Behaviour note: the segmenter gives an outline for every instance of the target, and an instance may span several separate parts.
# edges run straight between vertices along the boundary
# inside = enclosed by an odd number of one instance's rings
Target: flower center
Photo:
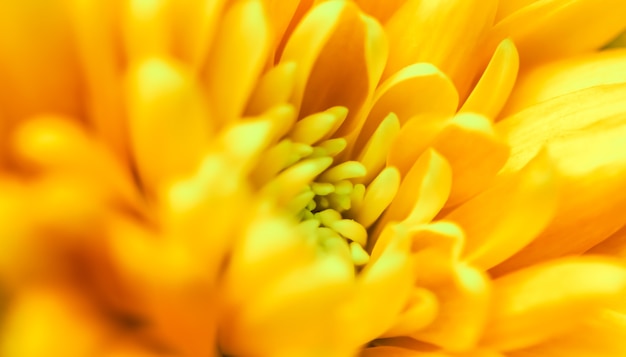
[[[401,179],[399,171],[392,167],[385,167],[385,162],[390,145],[399,129],[398,118],[392,113],[381,123],[358,154],[350,153],[358,160],[343,159],[338,156],[348,145],[347,139],[333,137],[349,113],[345,107],[334,107],[322,112],[312,114],[293,123],[294,110],[275,110],[270,115],[275,128],[280,128],[272,134],[280,140],[266,150],[255,163],[251,178],[258,187],[300,222],[299,226],[303,236],[323,254],[334,254],[357,268],[368,263],[370,257],[366,250],[368,242],[368,231],[386,210],[398,191]],[[253,136],[247,139],[234,140],[239,143],[250,141],[258,136],[258,130],[252,130]]]
[[[368,237],[367,229],[355,219],[355,211],[363,201],[366,189],[365,184],[353,182],[354,180],[365,175],[365,168],[361,163],[354,161],[347,161],[326,170],[307,186],[292,202],[294,208],[299,209],[297,216],[301,221],[301,227],[309,239],[313,240],[322,248],[328,251],[341,254],[350,259],[355,266],[361,266],[369,262],[369,256],[365,249]]]

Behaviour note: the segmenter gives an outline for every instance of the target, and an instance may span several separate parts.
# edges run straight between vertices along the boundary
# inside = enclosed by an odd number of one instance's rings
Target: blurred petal
[[[119,1],[95,0],[72,0],[70,8],[76,37],[78,53],[85,72],[86,89],[84,94],[88,119],[98,134],[115,149],[116,153],[123,158],[128,158],[128,131],[123,100],[123,94],[119,89],[122,84],[122,74],[123,70],[121,64],[123,55],[120,50],[120,41],[119,37],[120,27]]]
[[[207,105],[198,85],[189,72],[172,62],[157,57],[139,63],[130,74],[128,79],[127,94],[129,105],[129,111],[131,146],[142,182],[150,192],[171,180],[189,175],[198,165],[208,146],[211,130]]]
[[[602,85],[626,82],[626,49],[615,49],[590,54],[586,54],[545,63],[522,73],[501,115],[503,117],[516,113],[524,109],[551,99],[580,90]]]
[[[2,83],[0,94],[2,110],[5,114],[3,120],[13,123],[28,116],[53,113],[81,119],[83,111],[81,100],[80,74],[76,69],[80,68],[73,38],[68,4],[38,0],[31,1],[4,1],[0,3],[0,79]]]
[[[626,268],[613,261],[590,257],[574,257],[533,266],[505,276],[494,281],[494,304],[492,310],[492,315],[482,342],[486,345],[505,350],[514,350],[530,346],[547,340],[579,326],[598,310],[618,300],[626,291]]]
[[[237,120],[243,115],[248,100],[265,65],[271,39],[268,20],[261,0],[239,1],[232,5],[223,16],[222,21],[216,35],[216,40],[211,50],[206,67],[205,79],[207,91],[206,95],[210,103],[213,119],[219,126]]]
[[[626,339],[626,316],[622,314],[610,311],[604,311],[595,318],[569,333],[542,344],[521,350],[507,353],[508,357],[557,357],[566,356],[571,357],[622,356],[626,355],[626,345],[624,342]]]
[[[625,27],[623,14],[626,13],[626,3],[620,0],[548,0],[546,1],[536,1],[523,7],[504,18],[490,30],[488,44],[488,48],[495,48],[503,39],[510,37],[517,46],[522,64],[527,65],[539,63],[547,60],[569,56],[599,48],[620,33]],[[586,26],[579,26],[582,22]]]
[[[54,288],[31,288],[20,292],[13,300],[4,319],[0,337],[0,354],[4,356],[19,357],[42,356],[50,355],[74,357],[93,356],[98,354],[111,336],[111,331],[107,331],[107,327],[102,317],[97,315],[93,308],[74,292],[65,291],[62,287]]]

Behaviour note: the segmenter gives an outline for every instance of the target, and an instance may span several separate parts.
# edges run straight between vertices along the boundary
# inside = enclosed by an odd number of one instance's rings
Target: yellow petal
[[[494,281],[494,303],[490,320],[482,342],[486,345],[505,350],[512,350],[527,347],[547,340],[577,327],[597,311],[623,296],[626,291],[626,268],[612,261],[594,257],[573,257],[533,266],[505,276]]]
[[[270,36],[269,24],[261,0],[235,2],[223,16],[222,21],[216,35],[216,39],[209,56],[204,77],[212,112],[215,121],[222,124],[229,123],[239,119],[243,114],[249,98],[266,63],[269,48]]]
[[[407,305],[395,322],[392,328],[385,332],[381,337],[400,336],[407,335],[413,332],[421,329],[432,323],[437,317],[439,307],[437,299],[435,295],[427,289],[420,288],[416,288],[412,291]]]
[[[488,316],[490,297],[490,286],[487,276],[478,270],[462,264],[457,264],[454,268],[449,279],[433,286],[425,286],[433,291],[439,303],[439,313],[433,322],[422,330],[409,334],[410,337],[439,346],[448,351],[467,351],[475,347],[482,333]]]
[[[478,113],[494,120],[507,101],[510,94],[516,81],[519,64],[518,53],[514,44],[510,39],[506,39],[499,44],[482,76],[459,111]]]
[[[626,109],[626,105],[623,99],[626,95],[626,83],[620,83],[593,87],[551,99],[522,111],[499,122],[495,126],[498,133],[511,146],[511,156],[502,171],[509,172],[518,170],[537,154],[543,145],[556,138],[566,136],[593,126],[605,125],[606,127],[619,124]]]
[[[621,259],[626,258],[626,225],[614,233],[609,237],[587,251],[586,254],[599,254],[613,256]]]
[[[390,243],[376,260],[371,260],[358,277],[354,300],[350,301],[346,308],[350,329],[352,329],[357,342],[362,341],[370,341],[380,336],[392,326],[403,309],[406,305],[411,293],[415,277],[412,271],[412,263],[410,258],[409,241],[408,236],[402,236]],[[361,314],[367,314],[368,318],[372,323],[359,323]],[[388,295],[388,291],[394,291],[392,295]]]
[[[385,165],[387,157],[395,139],[400,131],[400,122],[395,114],[391,113],[382,120],[361,151],[358,155],[357,160],[365,166],[367,173],[363,178],[359,179],[359,183],[369,183],[378,175]]]
[[[496,16],[496,23],[500,22],[503,19],[509,16],[515,12],[537,1],[538,0],[508,0],[504,1],[500,1],[498,4],[498,8]]]
[[[66,118],[42,116],[28,121],[18,128],[13,139],[13,144],[18,158],[22,164],[31,169],[40,170],[49,172],[75,175],[93,183],[109,189],[112,194],[119,197],[127,204],[139,207],[142,203],[133,180],[117,158],[113,157],[108,149],[89,136],[78,126]]]
[[[76,357],[97,355],[106,345],[107,341],[112,337],[112,332],[108,331],[103,319],[74,292],[68,292],[62,287],[52,288],[46,287],[28,289],[19,293],[8,307],[0,336],[0,352],[3,356],[22,357],[51,355]]]
[[[186,69],[166,60],[154,58],[139,63],[130,74],[128,79],[127,96],[129,103],[129,122],[132,151],[143,183],[150,191],[172,179],[190,174],[198,165],[208,146],[211,129],[209,123],[206,104],[197,84]]]
[[[316,6],[302,21],[289,40],[281,58],[281,62],[295,62],[297,67],[296,86],[293,101],[297,106],[301,105],[300,116],[304,116],[336,106],[343,106],[348,108],[350,116],[339,131],[338,136],[354,130],[353,118],[370,95],[379,80],[386,55],[386,42],[380,26],[371,18],[362,14],[353,2],[329,1]]]
[[[450,167],[446,160],[434,150],[427,150],[419,159],[404,178],[393,201],[389,206],[379,222],[373,236],[376,237],[388,223],[402,221],[408,224],[416,224],[425,223],[433,219],[445,203],[449,193],[451,184],[451,172]]]
[[[122,69],[120,63],[121,54],[119,48],[119,41],[114,35],[119,29],[119,13],[120,7],[117,1],[95,1],[73,0],[71,8],[72,20],[76,37],[78,53],[85,73],[86,85],[85,95],[87,118],[99,136],[109,143],[120,157],[127,158],[129,154],[128,149],[128,132],[123,104],[123,94],[119,89],[122,84]]]
[[[153,56],[168,55],[172,48],[172,41],[169,12],[172,2],[169,0],[130,0],[123,3],[122,34],[124,49],[127,59],[131,61],[140,61],[148,57]]]
[[[169,2],[169,18],[172,44],[171,45],[173,54],[188,65],[195,74],[198,74],[206,63],[209,52],[216,39],[216,33],[219,27],[221,18],[228,2],[227,0],[177,0]]]
[[[382,24],[383,24],[401,7],[405,0],[391,0],[382,2],[377,0],[354,0],[363,11],[374,17]]]
[[[450,123],[437,137],[431,145],[434,149],[446,158],[452,169],[452,184],[450,196],[446,205],[453,206],[468,199],[489,186],[508,158],[509,148],[496,134],[489,120],[483,116],[469,113],[456,115]]]
[[[258,115],[266,111],[275,106],[287,103],[293,92],[295,82],[296,64],[287,62],[279,64],[266,72],[258,81],[256,87],[250,97],[245,113],[246,116],[251,116]]]
[[[378,346],[374,347],[369,347],[364,349],[358,357],[386,357],[390,356],[399,357],[448,357],[447,355],[436,353],[437,354],[428,353],[424,354],[424,353],[414,351],[398,347],[390,346]]]
[[[420,63],[404,68],[381,84],[376,90],[372,106],[361,129],[355,148],[360,151],[375,131],[381,121],[391,113],[395,114],[402,125],[416,115],[427,116],[431,115],[444,117],[453,115],[456,111],[458,104],[458,95],[453,84],[444,74],[431,64],[425,63]]]
[[[623,15],[626,11],[626,3],[620,0],[549,0],[547,1],[536,1],[518,10],[495,25],[490,31],[487,48],[494,48],[505,38],[510,37],[517,46],[522,64],[527,65],[539,63],[551,59],[560,58],[589,51],[600,47],[620,33],[624,28]],[[582,22],[586,26],[579,26]]]
[[[274,48],[278,46],[283,39],[288,28],[291,25],[299,6],[304,6],[307,1],[293,0],[263,0],[264,6],[269,20],[268,22],[272,24],[271,29],[273,33],[272,40],[272,45]],[[273,62],[274,58],[269,59]]]
[[[431,352],[415,350],[412,350],[408,348],[393,346],[377,346],[364,349],[359,357],[391,357],[389,356],[398,357],[506,357],[498,352],[487,350],[476,350],[465,352],[457,352],[459,353],[451,352]]]
[[[408,0],[395,13],[385,25],[385,30],[390,42],[390,53],[384,76],[385,79],[406,66],[419,62],[430,62],[451,78],[458,84],[460,74],[474,76],[465,72],[465,67],[473,54],[475,46],[492,22],[496,11],[497,1],[460,0],[441,2],[432,2],[417,0]]]
[[[52,113],[80,118],[82,113],[81,103],[79,65],[73,37],[69,11],[70,4],[44,1],[23,2],[1,2],[0,7],[0,80],[2,84],[0,91],[1,105],[4,115],[3,119],[13,123],[27,116]]]
[[[561,198],[554,218],[534,241],[495,269],[493,274],[501,274],[538,261],[570,254],[582,253],[611,235],[626,223],[626,219],[621,213],[626,205],[626,193],[622,190],[623,178],[626,174],[626,160],[623,154],[626,150],[626,126],[623,122],[623,114],[606,120],[579,132],[571,133],[568,137],[554,138],[547,148],[559,178]],[[565,115],[564,120],[574,119]]]
[[[554,173],[551,169],[551,163],[544,155],[540,155],[517,175],[495,186],[463,204],[444,218],[458,224],[464,231],[467,236],[464,252],[464,258],[473,265],[488,269],[508,258],[528,244],[543,230],[553,217],[557,206],[558,192]]]
[[[226,311],[220,330],[220,345],[226,353],[238,355],[268,355],[285,356],[296,355],[313,356],[313,351],[332,356],[338,356],[341,350],[347,355],[346,351],[352,352],[359,345],[345,339],[349,334],[342,332],[348,327],[338,319],[342,316],[336,312],[342,302],[349,298],[354,277],[353,268],[337,256],[325,256],[296,267],[286,272],[274,270],[270,276],[270,280],[254,293],[254,299],[248,298],[243,305],[231,311]],[[329,319],[318,319],[323,314]],[[249,342],[242,345],[242,338]]]
[[[585,89],[600,85],[626,82],[626,49],[615,49],[590,54],[586,54],[546,63],[540,66],[535,67],[521,74],[519,79],[501,115],[503,117],[516,113],[524,109],[553,98]]]
[[[558,357],[565,356],[572,357],[621,356],[626,355],[626,319],[625,315],[607,310],[601,313],[596,317],[582,326],[567,334],[548,341],[542,344],[525,349],[508,353],[507,356],[514,357]]]

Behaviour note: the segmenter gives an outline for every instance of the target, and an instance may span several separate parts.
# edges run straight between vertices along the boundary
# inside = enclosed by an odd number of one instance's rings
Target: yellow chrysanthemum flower
[[[626,355],[626,215],[626,101],[626,48],[622,48],[626,3],[622,0],[392,0],[284,0],[25,0],[0,3],[0,357],[138,357],[159,356],[302,357],[558,357],[617,357]]]

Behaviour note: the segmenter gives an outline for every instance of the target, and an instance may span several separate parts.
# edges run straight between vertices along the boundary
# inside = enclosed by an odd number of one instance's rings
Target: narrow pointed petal
[[[270,34],[269,25],[261,0],[254,0],[234,3],[223,16],[222,21],[216,35],[216,40],[210,52],[204,77],[214,121],[223,125],[238,120],[243,114],[249,98],[266,63],[266,58],[269,51]]]
[[[576,257],[557,260],[527,268],[495,280],[494,285],[494,305],[488,327],[482,341],[484,345],[495,347],[504,350],[514,350],[534,345],[576,328],[593,316],[593,313],[617,301],[626,291],[626,268],[616,262],[595,257]]]
[[[451,172],[450,167],[446,160],[434,150],[429,150],[423,154],[404,178],[396,195],[397,199],[392,202],[377,225],[376,231],[380,232],[387,223],[404,221],[408,224],[415,224],[426,223],[436,216],[447,200],[451,185]]]
[[[487,67],[483,73],[480,79],[459,111],[462,112],[471,112],[481,114],[489,118],[493,121],[506,103],[516,81],[519,67],[519,57],[515,45],[509,38],[501,42],[496,49]]]
[[[493,180],[508,158],[509,148],[496,134],[489,120],[483,116],[469,113],[464,113],[456,116],[451,122],[437,137],[432,144],[433,148],[446,158],[452,169],[452,185],[450,194],[446,206],[454,206],[470,198],[490,185]]]
[[[520,59],[523,65],[537,64],[547,60],[564,57],[597,49],[619,34],[624,28],[623,14],[626,13],[626,3],[620,0],[550,0],[546,1],[537,1],[523,7],[504,18],[491,29],[489,34],[488,47],[494,48],[505,38],[510,37],[516,44],[520,55]],[[579,26],[584,22],[586,26]]]
[[[419,62],[427,62],[432,63],[451,78],[458,84],[459,76],[463,74],[466,65],[474,52],[474,48],[491,24],[496,11],[497,1],[458,0],[445,2],[432,2],[417,0],[408,0],[400,7],[385,25],[385,30],[390,41],[390,51],[389,58],[383,77],[387,78],[404,67]]]
[[[296,64],[287,62],[279,64],[268,71],[259,79],[254,90],[251,95],[245,113],[246,116],[251,116],[258,115],[266,111],[275,106],[287,103],[293,92],[295,82]]]
[[[556,176],[546,155],[540,155],[515,176],[482,193],[460,206],[444,218],[458,224],[464,231],[467,236],[464,252],[465,259],[471,263],[484,269],[488,269],[512,256],[533,240],[546,226],[551,220],[556,210],[558,196]]]
[[[590,54],[586,54],[546,63],[540,66],[535,67],[521,74],[519,79],[505,107],[502,112],[501,117],[505,117],[516,113],[524,109],[551,99],[580,90],[602,85],[626,82],[626,49],[615,49]]]

